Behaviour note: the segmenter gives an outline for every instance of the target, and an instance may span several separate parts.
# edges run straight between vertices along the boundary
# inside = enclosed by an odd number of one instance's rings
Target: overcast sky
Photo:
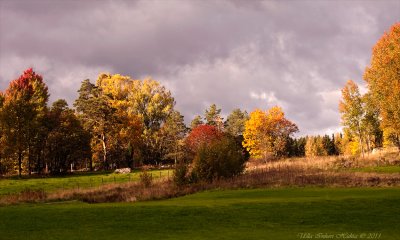
[[[202,114],[211,103],[216,103],[225,117],[233,109],[238,107],[249,112],[256,108],[267,109],[275,105],[282,106],[288,118],[299,125],[300,135],[331,133],[340,129],[340,116],[338,112],[338,102],[340,98],[340,90],[349,78],[364,86],[362,75],[370,60],[372,47],[385,31],[400,19],[400,0],[359,1],[341,0],[304,1],[210,0],[107,1],[51,0],[0,0],[0,89],[5,91],[9,82],[19,76],[25,68],[31,67],[43,76],[50,90],[52,101],[62,97],[72,105],[82,80],[88,78],[95,81],[100,72],[120,73],[136,79],[151,76],[171,90],[177,102],[176,107],[185,117],[187,123],[197,114]]]

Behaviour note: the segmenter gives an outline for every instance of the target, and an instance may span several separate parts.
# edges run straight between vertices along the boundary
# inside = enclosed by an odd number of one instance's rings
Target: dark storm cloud
[[[282,106],[292,120],[297,122],[303,134],[333,131],[339,128],[339,116],[337,108],[341,88],[348,79],[353,79],[362,84],[362,74],[369,61],[372,47],[379,38],[400,17],[400,1],[239,1],[184,1],[180,0],[138,1],[44,1],[0,0],[0,89],[4,89],[10,80],[16,77],[25,67],[32,66],[44,75],[52,94],[52,99],[67,98],[71,104],[82,79],[89,78],[94,80],[99,72],[106,71],[128,75],[138,78],[149,75],[165,84],[173,93],[177,101],[177,107],[189,121],[195,114],[201,114],[210,103],[217,103],[227,115],[235,106],[250,111],[257,107],[265,109],[277,104]]]

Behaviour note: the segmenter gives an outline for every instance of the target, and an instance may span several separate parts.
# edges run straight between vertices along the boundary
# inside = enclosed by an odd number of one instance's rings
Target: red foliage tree
[[[186,139],[186,146],[193,152],[197,152],[198,149],[204,144],[206,144],[218,139],[220,139],[223,135],[223,133],[217,129],[217,127],[209,125],[199,125],[193,129],[190,133]]]
[[[39,141],[40,135],[39,133],[42,128],[43,122],[46,115],[47,105],[48,97],[49,99],[48,89],[44,82],[42,77],[29,68],[17,79],[11,82],[4,96],[4,101],[0,117],[0,123],[5,130],[4,135],[7,140],[6,146],[10,152],[14,152],[18,156],[19,174],[21,176],[22,168],[22,161],[26,154],[28,158],[28,171],[31,172],[31,162],[34,145]]]

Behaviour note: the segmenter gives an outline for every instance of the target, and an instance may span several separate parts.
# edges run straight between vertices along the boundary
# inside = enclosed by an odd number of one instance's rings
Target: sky
[[[61,98],[66,99],[71,107],[76,97],[81,81],[88,78],[95,82],[100,72],[127,75],[135,79],[150,77],[159,81],[171,91],[176,101],[176,109],[183,113],[188,124],[196,114],[202,115],[207,107],[214,102],[221,110],[225,118],[233,109],[238,108],[250,112],[257,108],[266,110],[276,105],[282,106],[288,119],[296,123],[301,131],[297,135],[334,133],[340,130],[340,117],[338,106],[341,95],[340,90],[349,78],[359,84],[362,91],[366,91],[366,86],[362,78],[364,70],[370,63],[372,48],[379,38],[396,22],[400,22],[400,0],[361,1],[345,0],[288,0],[278,1],[238,0],[132,0],[128,1],[108,0],[0,0],[0,90],[4,91],[10,82],[18,77],[26,68],[31,67],[42,76],[49,87],[52,101]]]

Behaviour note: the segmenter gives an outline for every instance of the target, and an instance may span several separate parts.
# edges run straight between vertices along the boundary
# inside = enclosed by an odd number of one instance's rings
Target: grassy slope
[[[400,223],[398,219],[400,212],[400,188],[379,189],[369,188],[290,188],[288,189],[265,189],[218,191],[205,192],[170,200],[134,203],[100,204],[91,205],[77,202],[13,206],[0,208],[0,239],[137,239],[299,239],[298,234],[306,232],[315,233],[382,233],[381,239],[396,239],[400,234]]]
[[[36,189],[43,189],[46,191],[51,191],[63,189],[74,188],[88,188],[97,186],[102,184],[113,183],[115,178],[115,182],[121,182],[136,181],[139,179],[140,171],[136,170],[136,171],[129,174],[100,173],[92,173],[78,174],[68,175],[64,177],[33,178],[22,179],[14,178],[8,179],[4,179],[0,180],[0,195],[10,193],[14,193],[19,192],[27,188]],[[160,172],[163,177],[168,175],[171,176],[173,170],[154,170],[150,171],[155,179],[160,177]]]

